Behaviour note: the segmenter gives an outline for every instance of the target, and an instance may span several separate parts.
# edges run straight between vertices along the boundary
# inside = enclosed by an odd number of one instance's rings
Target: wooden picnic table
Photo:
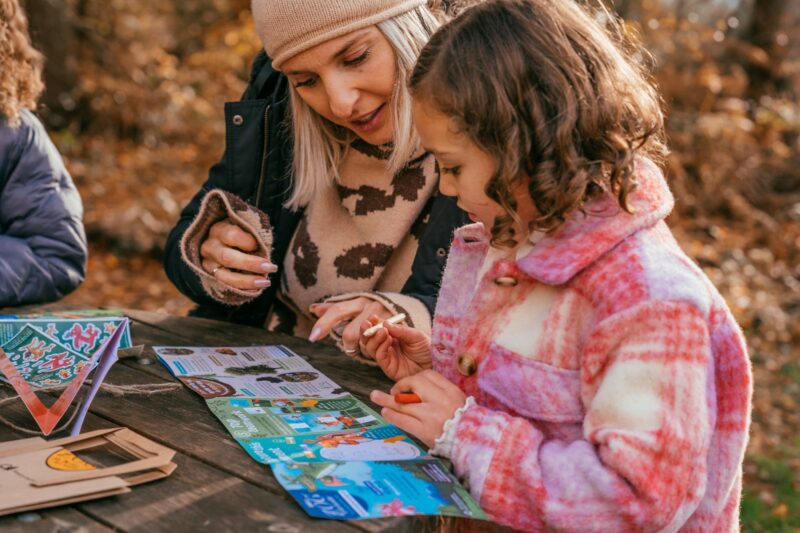
[[[165,479],[133,487],[132,492],[124,495],[0,518],[0,531],[216,531],[251,530],[291,533],[298,532],[418,531],[435,529],[437,518],[402,518],[340,522],[310,518],[277,482],[268,466],[257,463],[239,446],[210,411],[202,398],[183,386],[177,391],[146,396],[116,396],[100,391],[91,406],[83,430],[125,426],[153,440],[176,450],[176,471]],[[350,360],[332,346],[313,344],[298,338],[218,321],[126,309],[125,314],[130,318],[133,344],[145,346],[141,356],[122,359],[113,366],[106,379],[107,383],[129,385],[177,382],[155,358],[152,345],[231,346],[282,344],[308,358],[311,364],[369,405],[368,394],[375,388],[387,389],[392,385],[379,369]],[[2,416],[19,426],[34,429],[35,424],[21,403],[3,405]],[[29,436],[0,423],[0,442]],[[1,383],[0,397],[14,394],[11,386]],[[50,437],[67,436],[63,431]],[[26,312],[41,310],[29,307]]]

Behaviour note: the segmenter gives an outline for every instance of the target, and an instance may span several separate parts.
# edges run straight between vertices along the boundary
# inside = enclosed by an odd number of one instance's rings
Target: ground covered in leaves
[[[779,67],[790,90],[752,96],[752,68],[765,62],[765,52],[737,39],[738,18],[730,17],[715,25],[664,14],[628,24],[642,34],[657,63],[656,75],[666,102],[671,150],[666,170],[678,204],[669,221],[682,245],[720,289],[745,332],[751,353],[755,383],[753,423],[745,470],[744,526],[747,531],[800,531],[800,237],[800,118],[798,65],[787,61]],[[83,31],[104,36],[103,48],[90,39],[80,49],[80,84],[67,101],[86,103],[91,119],[52,132],[83,195],[92,254],[86,283],[66,300],[74,305],[128,307],[184,314],[192,305],[165,279],[160,260],[166,235],[186,201],[197,191],[209,165],[223,153],[223,103],[241,94],[249,63],[259,46],[244,1],[190,1],[186,4],[204,15],[189,25],[173,6],[153,2],[86,2],[81,17]],[[118,27],[113,37],[107,31]]]

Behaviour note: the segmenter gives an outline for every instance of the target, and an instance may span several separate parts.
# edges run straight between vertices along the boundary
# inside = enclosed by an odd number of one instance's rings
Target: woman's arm
[[[84,280],[88,255],[86,238],[82,222],[83,209],[80,197],[60,156],[38,119],[27,110],[22,110],[19,128],[0,127],[0,227],[0,307],[54,301],[75,289]]]
[[[181,244],[184,235],[198,215],[203,200],[209,191],[216,189],[228,192],[249,202],[255,202],[257,189],[262,179],[262,172],[268,167],[279,173],[284,171],[282,143],[281,132],[276,127],[270,136],[270,166],[266,165],[264,154],[264,124],[267,110],[276,106],[272,105],[285,91],[285,83],[280,83],[283,77],[271,69],[268,58],[261,52],[254,62],[250,82],[241,101],[226,104],[225,114],[226,126],[226,146],[222,159],[211,168],[207,179],[200,190],[183,210],[177,223],[168,236],[165,248],[164,266],[168,277],[180,291],[199,305],[194,314],[214,318],[262,326],[274,294],[274,288],[267,289],[251,302],[239,305],[227,305],[212,297],[206,289],[195,271],[184,261]],[[273,225],[282,218],[283,213],[269,212]],[[280,123],[280,113],[272,113],[269,118],[271,123]],[[273,174],[263,176],[266,181],[274,180]]]

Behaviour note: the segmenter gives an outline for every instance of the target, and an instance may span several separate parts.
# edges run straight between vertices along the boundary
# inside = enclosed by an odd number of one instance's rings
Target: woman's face
[[[289,59],[282,65],[282,69],[305,103],[326,119],[353,132],[365,141],[373,145],[381,145],[393,141],[393,124],[391,108],[391,100],[396,78],[396,56],[393,48],[380,30],[374,25],[324,42]]]

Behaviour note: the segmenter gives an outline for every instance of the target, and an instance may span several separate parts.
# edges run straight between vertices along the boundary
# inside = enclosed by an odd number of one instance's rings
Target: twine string
[[[99,390],[110,394],[115,397],[123,397],[127,395],[136,396],[149,396],[176,391],[181,389],[182,385],[178,383],[142,384],[124,385],[118,385],[107,383],[102,383]],[[80,406],[85,398],[85,394],[82,394],[79,402],[73,402],[72,413],[68,419],[60,423],[52,432],[55,433],[69,427],[74,420],[80,410]],[[1,423],[21,433],[31,435],[40,435],[42,431],[27,428],[19,426],[2,415],[0,415],[0,423]],[[20,395],[14,395],[0,399],[0,408],[7,404],[19,399]],[[62,391],[67,387],[66,385],[47,389],[47,392],[57,392]],[[82,386],[91,385],[92,379],[87,379]]]

